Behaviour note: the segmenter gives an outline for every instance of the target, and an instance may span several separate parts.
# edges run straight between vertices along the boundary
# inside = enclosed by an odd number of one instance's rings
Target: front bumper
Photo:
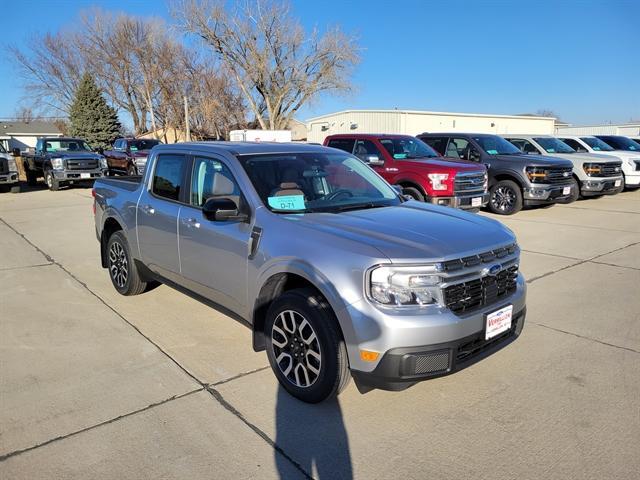
[[[513,315],[511,328],[499,335],[488,340],[484,340],[484,330],[454,341],[437,344],[406,348],[397,348],[387,351],[374,370],[369,372],[352,371],[352,375],[359,389],[364,390],[375,388],[394,391],[403,390],[420,381],[452,374],[474,364],[510,344],[520,335],[523,329],[526,315],[526,306]]]
[[[621,189],[624,181],[621,175],[620,177],[600,179],[590,179],[581,182],[581,194],[584,196],[608,194],[615,194]]]
[[[107,169],[95,169],[93,170],[53,170],[54,177],[60,182],[72,183],[79,182],[88,182],[106,176]]]
[[[7,173],[0,174],[0,185],[8,185],[15,184],[19,182],[19,176],[18,172],[15,172],[11,171]]]
[[[571,191],[574,187],[572,184],[548,185],[544,184],[532,184],[531,188],[526,186],[523,190],[523,196],[524,204],[528,206],[554,203],[569,198],[573,192]]]
[[[433,204],[463,209],[471,209],[484,207],[489,202],[489,194],[486,192],[461,196],[430,197],[429,201]]]
[[[625,173],[624,179],[624,183],[626,187],[630,187],[635,188],[640,187],[640,170],[639,172],[631,174],[629,174]]]

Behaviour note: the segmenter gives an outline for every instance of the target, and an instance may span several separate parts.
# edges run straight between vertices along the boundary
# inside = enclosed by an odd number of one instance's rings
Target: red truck
[[[106,157],[110,174],[114,174],[139,175],[143,174],[147,159],[151,149],[161,143],[159,140],[151,139],[119,138],[114,142],[113,149],[100,152]]]
[[[401,186],[404,194],[412,197],[416,200],[464,209],[478,209],[486,205],[488,201],[486,168],[477,162],[443,157],[427,144],[414,137],[406,135],[362,134],[339,134],[326,137],[324,145],[352,153],[370,166],[391,184]]]

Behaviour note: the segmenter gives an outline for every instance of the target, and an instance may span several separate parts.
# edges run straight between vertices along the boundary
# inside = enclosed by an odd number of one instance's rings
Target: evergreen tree
[[[90,74],[85,72],[75,93],[75,98],[71,106],[69,116],[69,135],[83,138],[93,147],[109,147],[120,134],[121,128],[115,109],[108,105]]]

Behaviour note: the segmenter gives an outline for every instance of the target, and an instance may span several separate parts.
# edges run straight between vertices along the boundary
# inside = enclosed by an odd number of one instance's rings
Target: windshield
[[[533,139],[548,153],[576,153],[576,151],[563,142],[555,138],[542,137],[538,137]]]
[[[79,151],[93,151],[85,141],[78,139],[47,139],[45,147],[46,152],[56,152]]]
[[[397,137],[395,138],[381,138],[379,141],[392,156],[395,159],[414,159],[439,157],[438,153],[428,145],[420,140],[412,137]]]
[[[612,147],[617,150],[640,152],[640,144],[626,137],[620,136],[604,136],[599,138]]]
[[[280,213],[333,212],[397,205],[402,202],[396,191],[370,168],[356,158],[347,153],[310,153],[251,155],[244,155],[238,157],[263,203],[272,211]]]
[[[594,137],[583,137],[580,139],[595,151],[615,151],[612,147],[598,138]]]
[[[493,135],[474,136],[473,138],[488,155],[510,155],[517,154],[521,155],[522,153],[516,146],[501,137]]]
[[[132,140],[128,141],[130,150],[133,151],[140,151],[151,150],[155,146],[161,143],[159,140],[151,139],[143,139],[141,140]]]

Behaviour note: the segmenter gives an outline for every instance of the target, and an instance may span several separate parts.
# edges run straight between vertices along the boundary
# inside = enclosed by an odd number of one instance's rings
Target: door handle
[[[189,219],[184,219],[183,222],[187,227],[192,228],[190,227],[196,228],[200,228],[200,223],[194,218],[187,218]]]
[[[155,213],[155,209],[150,205],[146,205],[142,207],[142,210],[146,213],[152,215]]]

